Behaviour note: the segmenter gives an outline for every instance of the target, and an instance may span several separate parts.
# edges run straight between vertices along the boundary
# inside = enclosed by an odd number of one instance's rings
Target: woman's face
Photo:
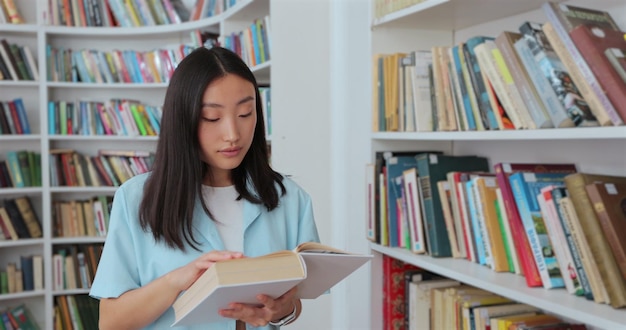
[[[202,112],[198,128],[198,137],[201,150],[201,159],[210,167],[213,174],[212,182],[208,182],[206,177],[204,183],[216,186],[228,186],[233,184],[231,177],[231,170],[239,166],[251,146],[257,119],[256,110],[256,103],[254,85],[250,82],[234,74],[230,74],[212,82],[205,91],[203,97]]]

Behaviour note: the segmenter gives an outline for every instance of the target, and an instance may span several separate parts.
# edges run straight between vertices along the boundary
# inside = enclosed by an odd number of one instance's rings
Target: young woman
[[[208,268],[220,260],[262,255],[284,249],[292,249],[302,242],[319,240],[309,195],[291,180],[272,170],[269,164],[261,102],[255,78],[243,61],[235,54],[223,48],[199,48],[187,56],[179,65],[173,75],[165,97],[160,135],[152,171],[128,180],[116,191],[110,216],[110,227],[90,295],[100,300],[100,316],[99,325],[101,329],[169,329],[174,320],[173,303],[180,293],[185,290]],[[220,310],[220,314],[225,317],[223,322],[202,324],[188,329],[240,329],[257,327],[268,329],[293,321],[302,310],[295,288],[276,299],[259,295],[260,307],[233,302],[228,309]]]

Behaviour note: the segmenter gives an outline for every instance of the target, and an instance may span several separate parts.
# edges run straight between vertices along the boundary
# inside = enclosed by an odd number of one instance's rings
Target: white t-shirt
[[[238,194],[234,185],[226,187],[212,187],[203,185],[202,190],[203,198],[212,215],[216,221],[215,223],[222,239],[225,249],[231,251],[243,252],[243,200],[237,200]]]

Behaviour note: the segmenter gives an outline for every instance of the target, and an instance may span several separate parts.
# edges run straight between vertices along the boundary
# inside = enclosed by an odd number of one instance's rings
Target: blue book
[[[478,259],[478,263],[482,265],[486,265],[487,263],[486,252],[484,242],[483,242],[479,216],[477,208],[476,203],[473,185],[474,185],[474,180],[468,180],[465,184],[467,204],[470,221],[474,238],[475,248]]]
[[[403,239],[401,233],[406,232],[408,226],[408,222],[404,220],[398,210],[402,208],[401,204],[403,182],[402,179],[404,170],[411,168],[417,168],[417,161],[414,156],[392,156],[386,159],[387,173],[387,195],[389,234],[389,247],[399,247],[403,246]]]
[[[549,238],[537,198],[540,193],[542,188],[552,185],[560,186],[564,184],[564,177],[569,173],[546,173],[518,172],[513,174],[509,178],[512,191],[533,255],[535,261],[542,280],[543,286],[547,289],[564,287],[565,285],[556,257]]]
[[[22,98],[17,98],[13,100],[18,116],[20,124],[21,125],[23,134],[29,134],[32,132],[31,131],[29,123],[24,104]]]
[[[477,130],[476,124],[472,110],[472,107],[466,84],[465,84],[459,52],[459,46],[455,45],[452,49],[452,58],[454,66],[458,80],[460,88],[461,96],[463,107],[467,120],[468,130]]]
[[[481,36],[477,36],[471,38],[466,41],[464,49],[465,59],[467,63],[469,74],[472,80],[473,86],[483,123],[484,129],[495,130],[499,129],[498,123],[496,119],[494,110],[491,105],[487,91],[487,86],[482,77],[481,71],[474,49],[478,45],[483,43],[488,40],[495,40],[491,37]]]
[[[56,117],[57,119],[56,112],[56,105],[54,101],[49,101],[48,104],[48,134],[52,135],[59,134],[56,130],[56,124],[57,122]]]

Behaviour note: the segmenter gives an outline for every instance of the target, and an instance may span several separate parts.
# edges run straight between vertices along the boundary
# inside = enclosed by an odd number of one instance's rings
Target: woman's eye
[[[244,118],[249,117],[252,115],[252,111],[250,112],[249,112],[245,114],[240,115],[240,117]]]
[[[220,119],[218,118],[208,118],[204,117],[202,118],[204,121],[211,122],[216,122]]]

